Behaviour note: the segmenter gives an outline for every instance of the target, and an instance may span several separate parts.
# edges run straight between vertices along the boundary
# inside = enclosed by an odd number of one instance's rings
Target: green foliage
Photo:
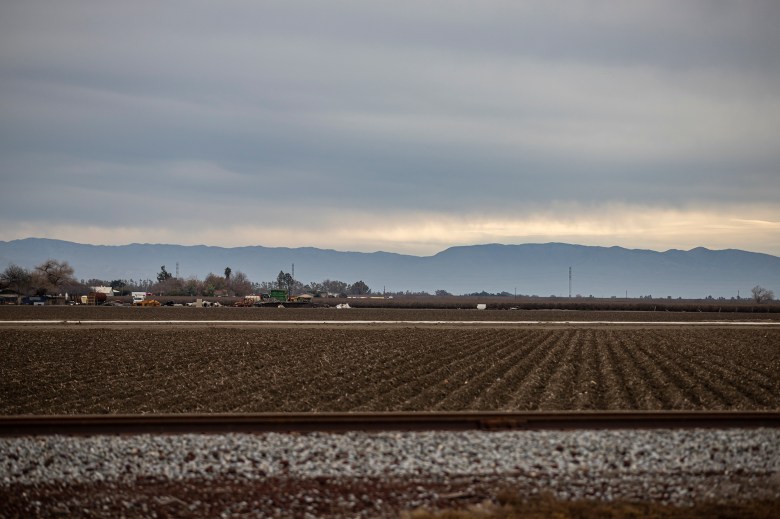
[[[291,274],[280,271],[277,277],[277,288],[289,291],[292,290],[294,284],[294,280]]]
[[[162,282],[172,278],[174,276],[168,272],[167,271],[165,265],[161,266],[161,271],[157,274],[157,278],[158,282]]]
[[[348,289],[348,293],[352,295],[367,295],[371,293],[371,291],[367,284],[361,280],[352,284]]]

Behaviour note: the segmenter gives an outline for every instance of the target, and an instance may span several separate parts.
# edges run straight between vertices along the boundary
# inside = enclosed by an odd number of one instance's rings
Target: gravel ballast
[[[115,516],[194,515],[303,516],[392,516],[417,506],[445,506],[494,498],[498,489],[530,495],[548,491],[558,499],[631,500],[690,506],[702,502],[734,503],[755,500],[780,500],[780,429],[678,429],[658,430],[353,433],[183,435],[152,435],[79,437],[57,436],[0,438],[0,492],[5,495],[0,510],[2,516],[45,516],[66,515]],[[214,488],[224,488],[220,498],[214,498]]]

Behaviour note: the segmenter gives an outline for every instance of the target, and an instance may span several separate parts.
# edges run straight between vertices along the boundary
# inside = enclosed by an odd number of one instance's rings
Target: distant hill
[[[714,250],[704,249],[658,251],[554,243],[513,245],[494,244],[452,247],[432,256],[423,257],[382,252],[369,253],[347,252],[314,248],[276,248],[257,246],[231,248],[153,244],[134,244],[118,246],[97,246],[50,239],[27,238],[0,243],[0,270],[13,263],[30,268],[49,258],[67,260],[74,268],[79,279],[154,279],[163,264],[173,274],[178,261],[181,277],[197,276],[202,279],[210,272],[221,275],[228,266],[235,272],[242,271],[253,281],[274,281],[280,270],[290,272],[294,262],[296,279],[305,282],[333,279],[348,282],[363,280],[375,291],[434,291],[441,288],[455,294],[485,291],[545,296],[567,296],[569,289],[569,266],[572,270],[572,295],[607,297],[641,296],[694,298],[750,296],[750,288],[760,285],[780,295],[780,257],[739,250]]]

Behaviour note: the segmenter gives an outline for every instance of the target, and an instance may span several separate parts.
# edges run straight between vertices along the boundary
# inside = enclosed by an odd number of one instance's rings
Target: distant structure
[[[572,296],[572,268],[570,265],[569,270],[569,293],[568,297],[571,298]]]

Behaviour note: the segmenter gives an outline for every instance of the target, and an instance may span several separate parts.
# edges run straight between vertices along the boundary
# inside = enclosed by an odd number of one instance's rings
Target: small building
[[[22,299],[22,304],[25,305],[42,306],[47,303],[48,297],[44,295],[45,296],[27,296]]]
[[[0,292],[0,304],[17,304],[19,301],[20,295],[17,293],[9,289],[5,289]]]

